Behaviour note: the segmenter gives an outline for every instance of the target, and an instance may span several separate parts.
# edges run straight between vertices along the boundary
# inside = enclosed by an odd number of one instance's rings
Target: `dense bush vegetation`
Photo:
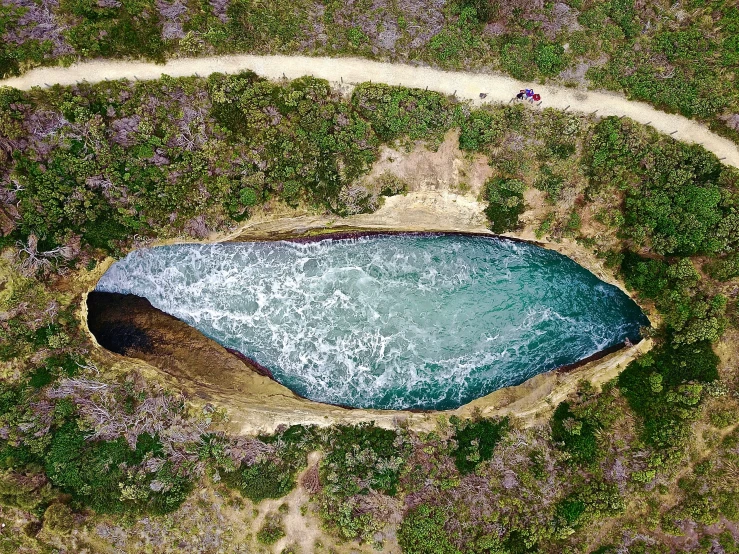
[[[569,460],[573,465],[593,468],[603,457],[603,448],[599,446],[598,436],[614,425],[620,415],[612,383],[606,384],[599,395],[588,382],[582,382],[576,396],[569,402],[565,401],[559,404],[553,414],[551,421],[551,433],[552,439],[558,447],[569,454]]]
[[[163,62],[166,49],[165,41],[162,35],[162,22],[153,0],[138,0],[134,2],[101,4],[93,0],[61,0],[59,4],[60,12],[66,15],[73,25],[66,34],[66,38],[73,50],[85,57],[101,56],[106,57],[136,56]]]
[[[370,509],[373,500],[378,495],[395,495],[398,491],[399,476],[405,464],[404,441],[396,432],[369,425],[360,425],[355,427],[339,426],[332,428],[326,439],[327,452],[320,466],[320,477],[323,487],[319,500],[321,517],[343,538],[374,542],[373,534],[383,525],[382,512],[379,506],[374,510]]]
[[[296,474],[305,467],[307,452],[319,446],[312,429],[299,426],[294,426],[272,436],[263,436],[259,439],[267,446],[264,454],[253,459],[251,464],[243,464],[239,467],[235,467],[228,458],[222,466],[222,477],[224,482],[257,504],[265,499],[281,498],[290,492],[296,485]]]
[[[245,467],[233,474],[224,473],[224,482],[232,485],[246,497],[257,503],[265,499],[281,498],[291,491],[295,485],[295,469],[284,464],[279,460],[270,460]]]
[[[512,179],[497,178],[487,183],[487,195],[488,207],[485,214],[491,223],[491,230],[497,234],[518,228],[518,216],[525,211],[525,205],[523,199],[523,194],[526,188],[525,184],[518,180]]]
[[[665,329],[669,334],[670,342],[676,345],[695,343],[704,340],[714,341],[720,337],[726,325],[725,312],[728,298],[720,294],[711,296],[702,285],[699,274],[689,259],[684,258],[671,262],[655,259],[645,259],[630,252],[625,254],[621,267],[626,281],[629,286],[639,291],[642,297],[653,300],[664,317]]]
[[[553,414],[552,423],[552,440],[562,443],[562,448],[571,454],[573,462],[584,464],[592,464],[597,461],[598,453],[595,433],[597,429],[588,419],[584,420],[576,417],[570,410],[569,402],[561,402]]]
[[[132,234],[164,233],[183,228],[191,234],[203,236],[226,220],[247,217],[249,209],[276,194],[291,205],[306,200],[342,214],[357,207],[340,203],[339,193],[374,160],[377,142],[371,126],[329,91],[325,82],[308,79],[298,80],[283,88],[247,74],[233,77],[214,76],[207,82],[189,79],[142,84],[112,83],[96,88],[60,89],[56,94],[22,98],[9,91],[1,101],[13,123],[34,110],[44,110],[43,132],[30,137],[11,123],[4,133],[13,144],[25,144],[14,153],[15,176],[20,184],[16,194],[22,216],[19,234],[40,238],[38,248],[46,252],[75,240],[107,251]]]
[[[157,438],[144,434],[137,437],[136,449],[131,449],[122,437],[113,441],[88,442],[86,434],[80,431],[77,422],[71,421],[62,426],[54,435],[45,458],[45,468],[51,482],[66,492],[71,492],[74,498],[100,512],[142,511],[156,513],[167,513],[177,508],[188,495],[192,487],[191,479],[176,473],[167,461],[153,474],[134,469],[145,461],[163,457],[163,449]]]
[[[444,529],[444,524],[448,518],[441,511],[435,511],[427,505],[421,505],[409,511],[404,519],[398,533],[398,542],[405,554],[459,554],[460,552],[450,541]]]
[[[712,277],[720,281],[726,281],[739,276],[739,253],[733,253],[722,258],[718,258],[706,264],[704,268]]]
[[[632,363],[620,374],[618,384],[632,408],[644,421],[644,441],[655,446],[658,457],[673,456],[675,447],[681,449],[689,435],[689,423],[698,416],[704,385],[718,378],[717,366],[719,360],[707,340],[688,345],[675,346],[668,344],[658,348]]]
[[[378,137],[385,142],[390,142],[400,138],[429,141],[437,139],[461,117],[461,106],[453,104],[445,97],[437,93],[398,87],[391,87],[364,83],[357,87],[352,96],[352,104],[363,118],[369,121]]]
[[[587,163],[591,178],[590,196],[602,193],[603,188],[615,188],[624,192],[623,209],[624,224],[621,231],[639,247],[647,243],[656,254],[667,255],[717,254],[735,248],[739,241],[739,216],[735,189],[737,181],[736,171],[722,167],[717,158],[699,147],[673,141],[655,140],[654,134],[648,138],[643,131],[630,123],[608,117],[596,126],[588,143]]]
[[[0,392],[3,403],[0,418],[8,432],[0,443],[0,467],[5,471],[4,478],[9,485],[14,480],[24,480],[33,486],[8,492],[13,498],[6,498],[7,503],[42,510],[61,497],[60,492],[68,493],[75,507],[89,506],[101,513],[168,513],[179,507],[193,487],[188,465],[173,466],[168,460],[159,438],[145,432],[134,436],[134,445],[128,444],[122,436],[111,440],[88,440],[91,432],[79,418],[75,403],[66,396],[51,404],[34,386],[11,387],[3,385]],[[132,408],[141,401],[130,396],[119,400]]]

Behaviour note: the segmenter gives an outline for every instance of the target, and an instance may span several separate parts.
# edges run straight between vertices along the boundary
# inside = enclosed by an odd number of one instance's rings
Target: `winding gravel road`
[[[36,86],[42,87],[53,84],[69,85],[85,79],[89,82],[98,82],[107,79],[157,79],[163,74],[175,77],[195,75],[206,76],[215,72],[234,73],[244,70],[251,70],[264,77],[271,79],[286,77],[290,79],[308,75],[347,85],[370,81],[416,88],[426,88],[480,104],[484,102],[508,103],[518,90],[531,85],[501,75],[443,71],[431,68],[380,62],[354,58],[328,58],[322,57],[234,55],[230,56],[174,59],[162,64],[101,60],[83,62],[67,67],[51,67],[34,69],[20,77],[0,80],[0,86],[8,86],[26,90]],[[587,113],[597,112],[599,116],[625,116],[686,142],[698,143],[713,153],[728,165],[739,167],[739,148],[733,142],[710,131],[706,126],[679,115],[667,114],[645,103],[628,100],[615,93],[584,91],[557,86],[536,86],[543,99],[542,106]],[[479,98],[481,93],[486,94],[484,99]]]

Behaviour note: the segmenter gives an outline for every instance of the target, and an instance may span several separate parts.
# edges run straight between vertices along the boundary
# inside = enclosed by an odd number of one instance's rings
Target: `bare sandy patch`
[[[378,159],[367,176],[363,181],[373,182],[387,174],[395,176],[409,185],[409,191],[447,191],[478,198],[486,181],[492,176],[493,172],[485,156],[479,154],[469,155],[459,149],[459,129],[448,131],[438,149],[432,151],[422,142],[417,142],[411,150],[395,147],[382,146]]]
[[[284,498],[272,500],[265,500],[256,505],[257,515],[251,523],[252,536],[255,536],[268,517],[278,517],[286,535],[270,547],[254,543],[256,550],[278,554],[288,547],[298,547],[298,551],[302,554],[316,553],[353,554],[365,554],[398,551],[393,549],[392,541],[387,541],[382,550],[375,549],[370,545],[363,545],[356,542],[342,542],[324,531],[316,512],[317,506],[311,503],[311,495],[302,484],[303,477],[309,469],[320,464],[321,452],[315,451],[308,454],[308,467],[297,476],[297,486]]]

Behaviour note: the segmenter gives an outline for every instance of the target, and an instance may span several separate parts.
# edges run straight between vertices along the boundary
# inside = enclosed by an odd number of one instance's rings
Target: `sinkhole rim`
[[[137,358],[110,350],[98,342],[97,337],[89,327],[89,309],[87,305],[89,293],[120,294],[97,290],[97,286],[112,265],[134,252],[174,246],[212,246],[247,243],[313,243],[327,241],[345,241],[365,238],[406,236],[431,238],[449,236],[491,239],[529,245],[554,252],[566,258],[601,282],[616,288],[636,304],[647,323],[641,329],[653,327],[646,310],[618,279],[605,280],[567,254],[561,251],[552,244],[524,238],[478,231],[442,230],[410,230],[372,229],[348,227],[344,229],[322,227],[308,230],[267,231],[265,236],[251,236],[246,232],[233,238],[208,241],[179,241],[149,245],[127,251],[124,255],[108,264],[84,297],[84,318],[87,330],[101,348],[114,355],[126,358]],[[230,355],[240,360],[250,371],[282,388],[301,401],[328,408],[337,408],[349,411],[391,413],[442,414],[457,413],[488,397],[504,391],[525,387],[529,382],[546,375],[569,374],[582,367],[607,357],[626,348],[644,343],[646,336],[640,332],[637,340],[615,344],[574,362],[558,366],[536,374],[519,383],[501,387],[452,408],[398,408],[364,407],[313,399],[303,395],[276,379],[270,369],[239,350],[228,347],[213,339],[185,321],[153,306],[147,298],[130,293],[124,295],[142,299],[148,303],[152,309],[180,322],[199,335],[203,340],[212,342],[223,348]],[[590,250],[586,249],[587,255],[594,255]],[[183,377],[197,384],[195,379]],[[154,365],[157,370],[165,372]]]

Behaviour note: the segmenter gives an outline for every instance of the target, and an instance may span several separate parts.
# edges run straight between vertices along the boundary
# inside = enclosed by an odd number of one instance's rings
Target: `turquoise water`
[[[640,326],[649,324],[637,305],[616,287],[607,284],[563,255],[528,244],[494,238],[447,235],[385,235],[351,239],[329,239],[316,242],[281,242],[167,246],[135,251],[106,271],[96,290],[145,296],[154,306],[181,319],[223,345],[238,350],[271,370],[277,380],[306,398],[358,407],[451,409],[505,386],[515,385],[539,373],[580,360],[625,339],[638,340]]]

